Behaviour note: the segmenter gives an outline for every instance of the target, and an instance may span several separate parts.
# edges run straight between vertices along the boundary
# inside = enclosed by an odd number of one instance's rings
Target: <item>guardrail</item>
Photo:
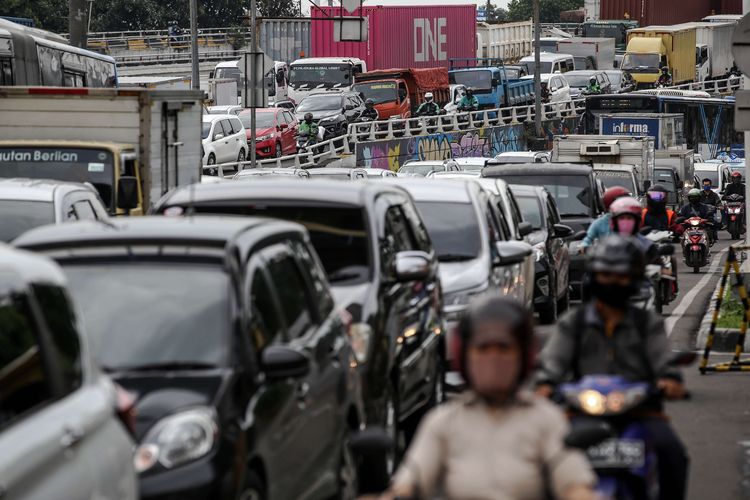
[[[187,64],[193,62],[189,52],[171,52],[169,53],[118,56],[115,58],[118,65],[123,67],[132,66],[170,64]],[[243,50],[218,50],[216,51],[204,51],[198,53],[198,60],[201,62],[236,60],[242,58]]]
[[[701,82],[695,82],[671,86],[667,89],[678,90],[704,91],[710,94],[721,94],[730,93],[744,88],[744,78],[740,76],[732,76],[724,79],[714,80],[708,80]]]

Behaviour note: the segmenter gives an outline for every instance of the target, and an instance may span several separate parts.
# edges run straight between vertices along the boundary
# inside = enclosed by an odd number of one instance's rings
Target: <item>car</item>
[[[451,159],[452,160],[429,160],[427,161],[411,160],[406,161],[396,172],[400,175],[410,175],[414,176],[425,177],[432,172],[448,171],[455,172],[460,172],[461,169],[456,161]]]
[[[503,215],[501,222],[504,221],[508,224],[507,232],[512,235],[512,238],[519,241],[528,241],[528,237],[533,230],[532,225],[524,221],[522,214],[509,185],[500,178],[480,178],[475,180],[487,191],[494,197],[495,204]]]
[[[561,223],[571,227],[578,234],[587,230],[590,224],[604,212],[601,184],[596,178],[592,167],[587,165],[551,162],[543,165],[537,164],[494,164],[494,160],[490,160],[487,167],[482,171],[482,177],[500,178],[511,184],[519,184],[545,187],[554,198],[561,218]],[[585,258],[580,253],[581,241],[570,241],[571,262],[570,267],[571,300],[581,299],[584,272]]]
[[[702,163],[694,163],[694,174],[698,179],[702,180],[707,178],[711,180],[712,186],[712,190],[716,193],[720,195],[722,194],[727,184],[727,180],[721,173],[721,167],[724,165],[720,163],[713,163],[706,162]]]
[[[570,86],[572,98],[577,98],[586,94],[592,77],[595,77],[601,89],[601,94],[608,94],[612,93],[612,86],[606,73],[602,70],[577,70],[566,73],[565,76]]]
[[[218,105],[216,106],[208,106],[206,109],[207,114],[224,115],[239,115],[246,109],[239,105]]]
[[[540,74],[547,74],[566,73],[574,70],[575,66],[574,59],[572,55],[553,52],[542,52],[540,55]],[[527,75],[535,75],[535,55],[524,56],[520,61],[519,64],[527,68]]]
[[[442,171],[440,172],[431,172],[425,177],[431,179],[456,179],[479,178],[480,176],[480,171],[461,171],[457,172],[451,171]]]
[[[387,169],[377,168],[359,168],[356,170],[364,170],[368,178],[383,178],[396,177],[396,173],[392,171]]]
[[[118,383],[135,396],[135,464],[139,473],[141,498],[322,498],[349,494],[356,471],[348,446],[350,436],[364,422],[355,359],[342,316],[336,309],[324,272],[302,225],[264,218],[234,217],[146,217],[114,219],[109,223],[85,222],[35,229],[17,242],[20,247],[54,255],[69,280],[69,291],[81,308],[98,364]],[[253,184],[229,182],[197,187],[237,186],[241,191]],[[112,455],[101,452],[99,460]]]
[[[344,180],[357,180],[366,179],[370,176],[365,169],[359,168],[335,167],[329,167],[319,167],[306,169],[308,173],[311,177]]]
[[[525,65],[505,65],[504,68],[506,76],[508,80],[515,80],[520,79],[528,74],[527,69]]]
[[[302,122],[306,113],[312,113],[314,122],[325,129],[324,138],[338,137],[347,133],[349,124],[357,121],[365,110],[365,103],[358,92],[327,92],[312,94],[302,99],[295,110],[297,122]]]
[[[296,107],[295,101],[287,100],[277,101],[269,104],[269,107],[278,108],[282,108],[288,110],[294,114]]]
[[[548,163],[550,160],[550,153],[547,151],[518,151],[514,152],[504,152],[495,156],[495,162],[500,164],[529,163]]]
[[[532,254],[531,245],[513,239],[504,232],[499,219],[502,215],[492,205],[489,194],[474,180],[432,180],[416,178],[394,180],[397,185],[406,189],[414,199],[419,213],[424,221],[427,232],[434,245],[439,265],[440,281],[444,296],[444,312],[448,325],[448,337],[446,346],[450,346],[457,333],[459,323],[471,302],[481,296],[510,296],[531,307],[532,294],[533,270],[525,277],[523,264],[526,257]],[[464,383],[457,372],[451,372],[447,380],[447,385],[459,387]],[[446,351],[446,356],[450,362],[451,358]]]
[[[615,69],[611,70],[603,70],[609,79],[611,86],[611,93],[628,93],[636,90],[636,82],[628,71]]]
[[[298,130],[298,122],[290,111],[280,108],[261,108],[256,110],[256,157],[261,158],[278,157],[296,154],[297,150],[296,138]],[[245,128],[247,143],[251,144],[251,110],[246,110],[239,114],[240,120]]]
[[[202,163],[204,167],[222,163],[241,162],[245,161],[249,149],[247,144],[246,131],[239,118],[234,115],[204,115],[202,123]],[[215,169],[203,169],[216,173]]]
[[[686,195],[687,191],[684,187],[683,183],[680,179],[679,171],[677,166],[668,164],[659,164],[658,159],[654,169],[654,184],[658,184],[664,187],[667,191],[667,206],[673,210],[678,211],[687,201]],[[701,185],[699,181],[696,185]]]
[[[541,83],[547,86],[549,93],[549,103],[556,103],[567,102],[571,100],[571,89],[568,81],[564,75],[560,74],[542,74],[540,77]],[[534,79],[533,75],[523,77],[523,79]]]
[[[305,179],[309,179],[310,177],[309,171],[305,169],[290,167],[273,168],[259,167],[254,168],[248,168],[241,170],[233,176],[232,180],[244,180],[255,179],[258,177],[276,176],[289,177],[296,177]]]
[[[487,158],[481,157],[463,157],[453,159],[453,160],[462,172],[479,172],[485,165]]]
[[[350,332],[358,358],[368,424],[384,426],[397,443],[397,453],[403,449],[425,411],[444,399],[444,322],[436,252],[412,199],[406,191],[386,179],[376,182],[344,182],[314,179],[304,183],[288,179],[260,179],[249,184],[230,183],[192,186],[173,190],[154,207],[159,214],[181,209],[195,215],[224,214],[274,217],[301,223],[309,229],[312,243],[322,261],[338,305],[351,316]]]
[[[523,215],[524,220],[532,224],[533,231],[529,236],[529,242],[534,249],[535,265],[534,307],[542,324],[553,324],[557,319],[558,315],[568,309],[570,303],[569,278],[570,260],[568,238],[573,235],[573,230],[568,226],[561,223],[561,219],[554,199],[544,187],[512,185],[511,188]]]
[[[0,244],[0,265],[3,275],[0,291],[0,316],[3,326],[0,330],[0,432],[2,491],[10,498],[83,498],[138,499],[137,478],[133,463],[133,441],[128,428],[134,416],[130,404],[130,396],[119,389],[98,369],[90,356],[89,346],[74,304],[70,302],[65,275],[51,259]]]
[[[0,241],[10,242],[25,231],[45,224],[58,224],[70,221],[90,219],[103,220],[108,218],[107,210],[97,192],[91,185],[60,181],[41,179],[11,178],[9,179],[0,179],[0,212],[4,215],[0,220]]]

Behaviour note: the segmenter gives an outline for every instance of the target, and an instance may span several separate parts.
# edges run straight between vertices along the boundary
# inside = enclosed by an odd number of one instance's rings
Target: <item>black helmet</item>
[[[669,69],[667,66],[663,66],[661,69],[662,73],[668,73]]]
[[[596,83],[596,81],[597,81],[595,76],[591,76],[589,81],[591,82],[589,83]]]
[[[309,113],[305,113],[304,118],[305,121],[309,122],[313,120],[313,117],[312,113],[308,112]]]
[[[660,184],[656,184],[651,187],[647,192],[647,204],[648,208],[655,209],[662,209],[666,208],[668,191]]]
[[[374,106],[374,102],[373,99],[369,98],[365,100],[365,105],[368,107]]]
[[[641,278],[645,269],[645,259],[643,253],[633,239],[617,235],[611,235],[602,239],[596,244],[588,255],[586,266],[587,272],[591,274],[599,272],[604,272],[628,275],[635,281]]]

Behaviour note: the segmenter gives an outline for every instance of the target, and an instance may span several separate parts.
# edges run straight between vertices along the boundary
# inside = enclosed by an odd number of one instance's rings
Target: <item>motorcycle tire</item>
[[[659,289],[660,290],[655,291],[654,303],[654,307],[655,311],[660,316],[663,312],[663,306],[661,289],[661,285],[660,284]]]
[[[700,272],[700,266],[694,266],[693,269],[693,273],[696,274]]]

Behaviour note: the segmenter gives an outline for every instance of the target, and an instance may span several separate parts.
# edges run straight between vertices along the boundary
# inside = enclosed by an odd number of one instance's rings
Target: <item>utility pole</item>
[[[87,17],[86,0],[69,0],[69,24],[70,44],[76,47],[82,48],[86,48],[87,35],[86,31],[87,25]]]
[[[257,94],[257,82],[256,77],[257,69],[256,67],[257,59],[256,55],[258,51],[256,19],[257,0],[250,0],[250,35],[251,37],[250,42],[252,54],[250,61],[251,93],[250,95],[251,111],[250,115],[251,121],[251,136],[249,156],[252,168],[256,166],[256,110],[258,103],[256,102]]]
[[[198,44],[197,37],[198,33],[197,20],[197,0],[189,0],[190,20],[191,63],[191,87],[194,89],[200,89],[199,63],[198,50]]]
[[[747,153],[750,142],[750,132],[743,132],[744,139],[745,158],[749,157]],[[746,188],[745,196],[745,200],[750,200],[750,183],[746,174],[744,179]],[[743,15],[748,15],[750,12],[750,0],[743,0],[742,4],[743,8]],[[744,89],[750,89],[750,77],[743,75]],[[750,230],[747,230],[745,238],[745,245],[750,245]],[[749,273],[748,264],[747,264],[750,260],[743,262],[743,273]]]
[[[540,64],[540,0],[533,0],[534,43],[534,84],[535,106],[535,131],[537,139],[543,138],[542,119],[542,106]]]

